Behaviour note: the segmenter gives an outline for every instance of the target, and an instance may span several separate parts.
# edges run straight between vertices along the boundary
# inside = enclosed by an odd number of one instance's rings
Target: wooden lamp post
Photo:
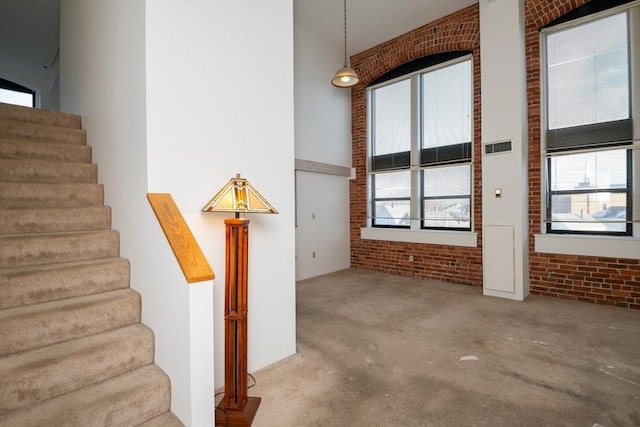
[[[202,210],[206,212],[234,212],[236,217],[225,219],[226,244],[225,257],[225,376],[224,396],[217,408],[215,426],[250,426],[261,401],[260,397],[247,397],[247,353],[248,331],[247,317],[248,311],[248,241],[249,219],[240,219],[240,213],[264,213],[277,214],[276,210],[255,189],[248,181],[238,175],[231,179]]]

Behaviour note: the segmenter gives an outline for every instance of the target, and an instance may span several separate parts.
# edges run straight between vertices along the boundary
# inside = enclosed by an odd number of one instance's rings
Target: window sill
[[[383,228],[361,228],[361,239],[368,240],[377,240],[401,242],[413,243],[434,244],[471,247],[477,247],[477,233],[465,231],[447,231],[425,230],[414,230]]]
[[[631,237],[588,236],[563,235],[543,234],[535,234],[535,252],[571,255],[596,256],[617,258],[640,259],[640,239]]]

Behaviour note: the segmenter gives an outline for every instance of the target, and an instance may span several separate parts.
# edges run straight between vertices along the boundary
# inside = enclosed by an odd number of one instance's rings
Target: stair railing
[[[170,194],[166,193],[147,193],[147,197],[183,273],[188,283],[200,282],[214,279],[215,275],[210,265],[206,259],[201,249]]]

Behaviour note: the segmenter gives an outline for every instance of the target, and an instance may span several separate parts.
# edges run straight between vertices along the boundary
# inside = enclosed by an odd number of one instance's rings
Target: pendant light
[[[353,86],[358,83],[359,79],[356,73],[353,69],[348,66],[347,57],[347,29],[346,6],[346,0],[344,0],[344,63],[343,67],[338,70],[333,78],[331,82],[334,86],[342,88],[348,88]]]

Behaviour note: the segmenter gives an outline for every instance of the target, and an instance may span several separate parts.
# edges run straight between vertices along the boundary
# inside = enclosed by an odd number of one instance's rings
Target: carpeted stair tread
[[[184,427],[184,425],[172,412],[166,412],[153,418],[138,425],[137,427]]]
[[[38,265],[68,262],[115,257],[119,256],[119,232],[111,230],[104,230],[100,231],[61,233],[26,234],[14,235],[0,235],[0,268],[11,268],[30,265]]]
[[[107,206],[91,206],[87,207],[65,208],[0,208],[0,235],[13,234],[65,232],[108,230],[111,225],[111,209]]]
[[[120,427],[135,426],[169,410],[170,404],[170,386],[169,379],[161,369],[152,364],[102,382],[88,386],[29,407],[21,409],[0,417],[0,427],[23,427],[46,426],[66,427],[91,426],[116,426]]]
[[[141,295],[130,288],[130,266],[128,260],[119,256],[119,233],[111,228],[111,208],[104,205],[104,186],[97,183],[98,175],[80,116],[0,103],[0,427],[81,426],[119,426],[173,427],[184,425],[170,411],[171,390],[168,376],[153,363],[155,343],[152,331],[141,323]]]
[[[12,182],[37,182],[60,183],[97,183],[98,170],[97,165],[89,163],[81,163],[53,162],[45,160],[35,159],[4,159],[0,158],[0,180]]]
[[[130,272],[129,260],[117,257],[69,263],[53,264],[21,267],[0,270],[0,310],[3,309],[47,302],[111,291],[129,288]]]
[[[86,145],[86,132],[81,129],[72,129],[68,128],[51,126],[34,124],[25,122],[9,120],[0,120],[0,137],[9,138],[27,139],[34,142],[51,142],[81,145]]]
[[[0,358],[0,370],[2,377],[0,384],[0,416],[20,408],[40,402],[84,386],[90,385],[153,363],[154,341],[153,331],[139,323],[102,333]]]
[[[0,356],[7,355],[102,332],[140,322],[140,294],[130,289],[123,289],[114,291],[19,307],[10,308],[0,311]]]
[[[39,159],[53,161],[87,163],[91,163],[92,157],[92,148],[87,145],[78,145],[59,143],[33,142],[22,139],[18,139],[0,138],[0,157],[19,159],[24,158]]]
[[[28,107],[12,105],[13,104],[0,103],[0,120],[12,120],[52,126],[63,127],[74,129],[81,129],[81,116],[52,110],[38,109]]]
[[[102,184],[74,183],[28,183],[0,182],[0,207],[66,207],[95,206],[104,204],[104,189]]]

